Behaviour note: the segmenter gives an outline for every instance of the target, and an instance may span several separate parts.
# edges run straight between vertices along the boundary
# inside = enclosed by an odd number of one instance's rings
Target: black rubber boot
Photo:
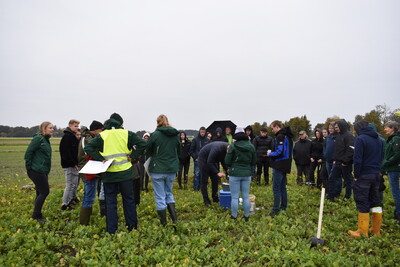
[[[173,222],[173,224],[177,224],[178,223],[176,211],[175,207],[175,203],[171,203],[167,204],[167,207],[170,214],[170,217]]]
[[[100,210],[100,217],[104,217],[106,214],[106,207],[105,200],[99,200]]]
[[[89,225],[90,219],[92,212],[92,207],[87,208],[83,208],[83,206],[80,211],[80,224],[83,225]]]
[[[167,224],[166,217],[166,209],[162,210],[157,210],[158,216],[159,214],[161,224],[164,226]]]

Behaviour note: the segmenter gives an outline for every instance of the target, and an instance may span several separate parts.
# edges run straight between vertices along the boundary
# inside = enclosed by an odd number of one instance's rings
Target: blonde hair
[[[45,130],[48,126],[52,124],[51,122],[45,121],[46,122],[42,122],[39,127],[39,129],[42,135],[44,135]]]
[[[167,117],[165,116],[167,115],[162,114],[157,117],[157,128],[160,127],[169,127],[170,125]]]
[[[80,121],[79,120],[71,119],[68,124],[69,126],[75,124],[80,124]]]

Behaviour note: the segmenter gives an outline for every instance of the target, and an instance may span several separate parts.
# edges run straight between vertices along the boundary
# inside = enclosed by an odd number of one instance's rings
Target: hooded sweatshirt
[[[186,136],[186,133],[182,131],[182,132],[179,133],[179,136],[183,133],[185,137],[186,138],[182,141],[180,138],[181,149],[181,152],[179,158],[180,163],[183,164],[190,162],[190,149],[191,143]]]
[[[244,177],[251,176],[253,170],[256,163],[256,152],[254,146],[251,144],[247,135],[243,133],[235,134],[235,142],[229,146],[229,149],[225,157],[225,163],[228,167],[228,172],[230,176]]]
[[[75,133],[71,131],[71,130],[68,126],[65,131],[64,129],[64,134],[60,142],[59,149],[60,154],[61,158],[61,164],[62,168],[67,168],[74,167],[78,165],[78,149],[79,141],[76,137]]]
[[[292,161],[293,139],[293,135],[291,131],[290,127],[283,127],[280,131],[276,133],[276,137],[274,141],[274,151],[268,155],[273,159],[272,166],[275,169],[285,173],[290,173],[291,169]]]
[[[333,160],[336,161],[336,164],[343,164],[348,165],[353,163],[353,161],[354,149],[352,148],[354,145],[355,137],[348,131],[349,127],[346,121],[344,120],[340,120],[335,123],[339,125],[340,133],[336,136],[335,150],[333,156]]]
[[[169,174],[178,172],[179,168],[179,158],[181,151],[181,144],[179,136],[179,131],[172,127],[158,127],[154,133],[152,133],[147,144],[147,156],[152,158],[151,159],[149,167],[149,172],[152,173]]]
[[[381,164],[383,157],[383,143],[380,139],[378,133],[368,126],[363,128],[358,131],[358,136],[355,141],[354,148],[354,177],[359,178],[367,174],[379,174],[381,171]]]
[[[385,144],[384,154],[384,158],[382,166],[382,170],[384,171],[391,172],[400,172],[400,133],[398,132],[394,132],[393,134],[389,136],[386,143]]]

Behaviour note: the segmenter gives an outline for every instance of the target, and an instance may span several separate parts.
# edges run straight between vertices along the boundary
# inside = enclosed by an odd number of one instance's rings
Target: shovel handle
[[[320,207],[319,212],[318,227],[317,234],[317,238],[320,239],[322,226],[323,210],[324,206],[325,192],[325,188],[322,188],[321,193]]]

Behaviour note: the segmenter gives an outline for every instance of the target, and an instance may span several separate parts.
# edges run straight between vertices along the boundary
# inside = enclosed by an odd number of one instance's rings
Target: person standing
[[[218,189],[219,179],[225,176],[226,173],[220,172],[220,163],[226,171],[226,166],[224,162],[225,156],[227,152],[227,148],[228,144],[227,142],[216,141],[209,144],[202,148],[198,156],[198,160],[201,174],[200,175],[201,178],[200,183],[201,191],[203,198],[204,204],[207,206],[211,204],[208,194],[207,186],[209,177],[211,178],[212,192],[212,196],[213,202],[219,202]]]
[[[343,177],[345,188],[345,193],[344,200],[350,199],[352,192],[352,170],[354,150],[354,142],[355,138],[349,131],[349,126],[345,120],[340,120],[335,123],[334,127],[338,134],[336,139],[333,157],[333,166],[330,175],[328,179],[329,186],[329,190],[327,199],[332,201],[336,198],[340,196],[342,189],[342,179]]]
[[[225,129],[225,135],[228,141],[228,144],[232,144],[233,138],[232,134],[232,130],[230,126],[226,126]]]
[[[148,192],[148,188],[149,178],[148,174],[145,169],[144,167],[145,161],[146,163],[147,158],[145,154],[144,154],[140,156],[138,164],[139,164],[139,166],[140,174],[139,172],[140,178],[140,190]],[[143,138],[147,143],[150,137],[150,134],[146,132],[147,133],[144,133],[142,138]]]
[[[228,142],[228,139],[223,135],[222,128],[218,127],[215,132],[215,134],[212,138],[212,142],[218,141],[227,142]]]
[[[179,163],[178,180],[179,188],[182,189],[182,188],[187,189],[188,177],[188,173],[190,165],[190,149],[191,143],[188,139],[185,132],[181,131],[180,134],[181,148],[181,152],[179,156]],[[182,187],[182,173],[184,178],[183,185],[185,187]]]
[[[69,210],[74,209],[72,205],[79,202],[76,195],[79,179],[78,156],[78,149],[79,141],[76,136],[79,126],[80,122],[77,120],[70,120],[68,125],[60,142],[59,148],[61,159],[61,165],[64,171],[65,175],[66,185],[63,196],[62,201],[62,210]]]
[[[260,131],[260,135],[254,138],[253,143],[254,146],[257,154],[257,164],[256,181],[259,186],[261,183],[261,176],[264,169],[264,174],[265,186],[269,185],[269,174],[270,160],[267,156],[267,151],[272,151],[273,147],[273,138],[267,135],[267,129],[263,127]]]
[[[320,188],[321,184],[320,172],[323,159],[323,144],[324,140],[323,138],[321,129],[316,129],[314,132],[315,139],[312,140],[311,145],[310,170],[308,176],[308,180],[311,184],[315,185],[315,177],[314,179],[315,170],[317,170],[317,186]]]
[[[387,172],[392,194],[394,199],[395,207],[394,213],[394,217],[400,224],[400,188],[399,184],[400,172],[400,142],[399,123],[394,121],[390,121],[385,124],[384,130],[388,137],[385,145],[384,154],[384,159],[382,165],[382,171]]]
[[[303,183],[303,174],[306,180],[309,174],[309,169],[311,161],[310,162],[311,154],[310,156],[311,148],[311,142],[308,138],[307,133],[303,130],[299,132],[299,138],[297,142],[295,143],[293,151],[293,157],[296,165],[297,171],[297,177],[296,181],[298,185],[302,185]]]
[[[105,130],[99,134],[86,145],[85,152],[95,160],[99,161],[114,160],[106,172],[101,174],[104,187],[106,206],[106,218],[107,232],[113,234],[117,231],[118,227],[117,196],[120,192],[122,196],[124,215],[128,231],[137,229],[138,223],[136,208],[133,190],[133,179],[138,176],[131,162],[137,160],[141,154],[143,154],[146,147],[146,142],[139,137],[134,133],[123,128],[123,119],[119,114],[113,113],[105,123]]]
[[[190,151],[190,155],[192,156],[194,164],[194,191],[199,191],[200,189],[200,170],[198,162],[198,158],[199,152],[204,146],[210,142],[210,139],[207,138],[206,133],[206,128],[202,126],[199,130],[199,132],[198,136],[193,139],[191,144]]]
[[[375,236],[380,236],[380,230],[382,222],[382,205],[379,194],[380,181],[381,165],[383,157],[383,143],[380,139],[376,131],[369,127],[367,121],[363,120],[354,123],[354,128],[358,136],[355,141],[354,146],[354,183],[353,187],[355,200],[358,213],[358,229],[354,231],[349,230],[348,233],[355,237],[359,237],[362,235],[368,236],[370,213],[372,213],[372,231]]]
[[[286,210],[288,201],[287,192],[287,175],[291,170],[292,161],[293,139],[292,141],[293,136],[290,127],[284,127],[281,121],[276,120],[271,123],[271,128],[276,137],[274,141],[274,151],[266,154],[273,159],[272,165],[273,171],[273,185],[274,205],[273,209],[270,213],[269,216],[273,217],[278,214],[282,210]]]
[[[241,195],[243,200],[244,216],[245,221],[249,221],[250,211],[250,204],[249,195],[251,176],[255,167],[257,160],[256,152],[254,147],[249,140],[248,136],[244,133],[242,128],[238,127],[236,130],[234,137],[234,142],[229,146],[228,151],[225,157],[225,163],[228,168],[229,179],[231,194],[231,218],[236,220],[238,213],[239,196]]]
[[[80,212],[80,225],[88,225],[92,214],[92,207],[96,197],[96,192],[98,183],[100,179],[100,176],[95,174],[80,174],[84,185],[84,195],[82,200],[82,204]],[[78,151],[78,166],[81,170],[87,162],[93,158],[85,154],[84,148],[96,135],[103,131],[104,125],[100,122],[95,120],[91,123],[90,128],[82,127],[82,137],[79,144]],[[105,201],[103,197],[103,199],[99,198],[100,206],[100,214],[105,213]]]
[[[39,127],[40,133],[34,136],[27,149],[24,156],[25,164],[28,176],[35,185],[36,196],[34,203],[34,211],[31,217],[41,223],[46,222],[42,214],[42,208],[49,193],[48,175],[51,168],[51,161],[52,151],[49,139],[50,139],[54,132],[53,125],[49,122],[45,121]]]
[[[251,142],[253,142],[253,141],[255,137],[254,132],[253,134],[253,129],[251,125],[248,125],[244,130],[246,135],[248,136]]]
[[[325,152],[326,146],[326,142],[328,135],[329,134],[327,129],[323,129],[322,131],[323,141],[323,153],[322,164],[320,172],[320,183],[319,185],[317,181],[317,185],[320,189],[322,185],[322,187],[327,188],[328,180],[328,173],[326,165]]]
[[[328,126],[328,131],[329,133],[325,140],[324,147],[324,156],[326,163],[327,172],[329,177],[330,174],[333,166],[333,156],[335,149],[336,142],[336,138],[338,134],[335,130],[334,127],[335,122],[331,122]]]
[[[181,144],[179,136],[179,131],[172,127],[169,123],[168,118],[162,114],[157,117],[157,127],[156,131],[152,133],[147,144],[147,156],[152,158],[149,165],[149,173],[152,180],[156,205],[156,209],[161,223],[164,227],[167,223],[166,216],[166,209],[168,209],[171,218],[174,225],[178,224],[174,196],[172,190],[176,174],[179,169],[179,157],[181,148]]]

